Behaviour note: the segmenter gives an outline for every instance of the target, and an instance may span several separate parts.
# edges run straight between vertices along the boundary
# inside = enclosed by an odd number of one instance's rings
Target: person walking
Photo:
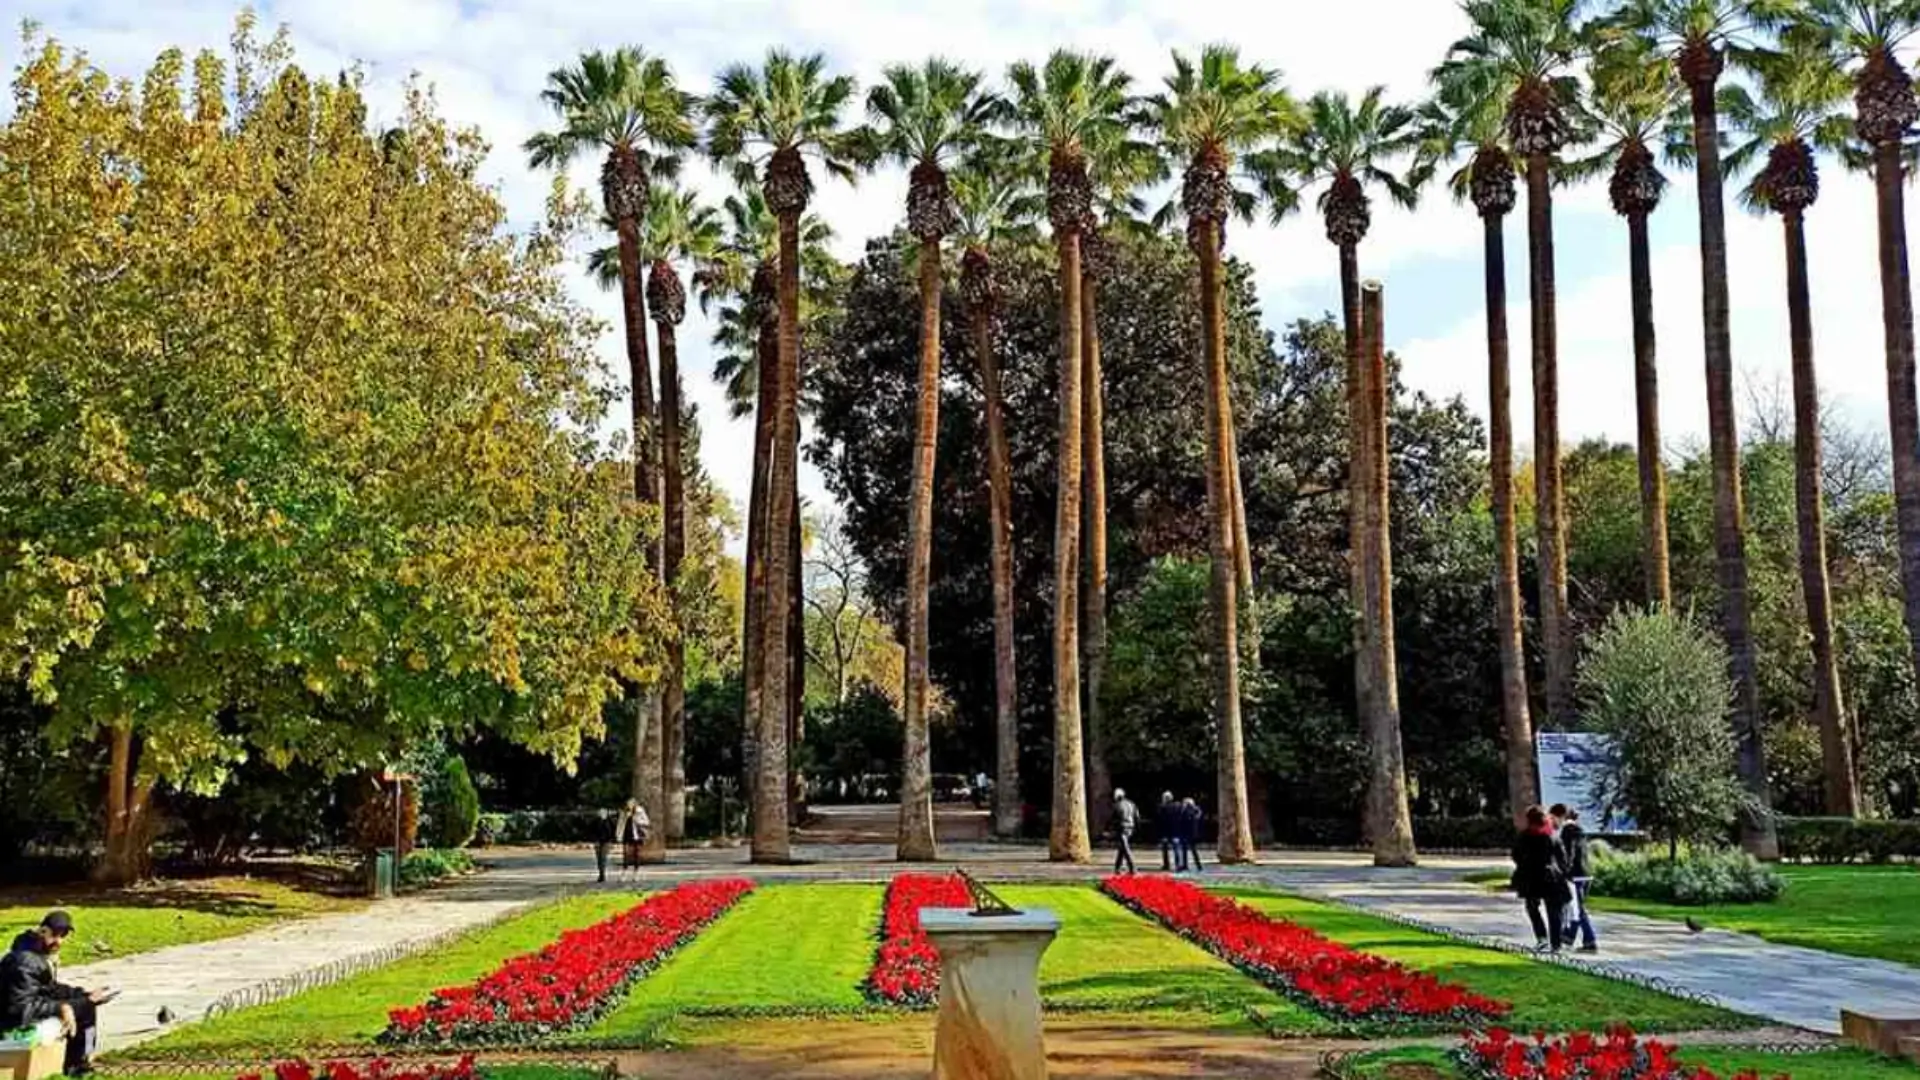
[[[1185,797],[1181,803],[1181,824],[1178,835],[1184,861],[1188,862],[1196,873],[1203,871],[1200,852],[1200,839],[1204,813],[1194,797]]]
[[[642,848],[649,836],[650,820],[646,810],[637,799],[629,799],[618,826],[618,833],[622,848],[622,878],[630,876],[637,877],[641,862]]]
[[[616,828],[612,815],[603,807],[598,810],[593,826],[594,852],[597,870],[597,879],[599,883],[606,883],[611,849],[616,839]]]
[[[1163,872],[1175,872],[1177,855],[1177,871],[1184,872],[1186,868],[1185,848],[1180,843],[1179,835],[1184,819],[1181,806],[1170,792],[1163,792],[1156,812],[1155,825],[1163,860]]]
[[[1536,804],[1527,809],[1525,826],[1516,837],[1511,854],[1515,868],[1511,880],[1512,888],[1522,900],[1535,935],[1537,947],[1559,953],[1563,942],[1564,914],[1569,889],[1564,847],[1554,837],[1547,811]],[[1541,917],[1544,905],[1546,918]]]
[[[1591,919],[1588,900],[1592,877],[1588,838],[1580,822],[1580,814],[1576,809],[1563,809],[1560,841],[1565,853],[1568,877],[1571,887],[1567,928],[1563,936],[1568,945],[1573,942],[1577,929],[1581,942],[1578,950],[1586,954],[1598,952],[1597,934]]]
[[[1120,874],[1123,864],[1128,875],[1136,873],[1131,844],[1131,840],[1139,819],[1139,809],[1126,795],[1123,789],[1116,788],[1113,793],[1113,827],[1117,841],[1117,850],[1113,874]]]
[[[19,934],[0,963],[0,1031],[10,1031],[57,1019],[65,1044],[63,1071],[66,1076],[77,1077],[92,1073],[91,1058],[97,1046],[97,1007],[113,999],[117,992],[109,990],[91,991],[57,982],[53,965],[66,938],[72,933],[75,924],[65,910],[47,912],[37,927]]]

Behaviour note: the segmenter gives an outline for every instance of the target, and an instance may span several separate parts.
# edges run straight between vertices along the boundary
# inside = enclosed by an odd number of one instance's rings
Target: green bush
[[[478,827],[480,809],[478,793],[462,758],[457,755],[448,755],[441,764],[437,781],[429,789],[430,800],[428,837],[433,846],[448,849],[463,848],[473,841]]]
[[[1773,869],[1743,851],[1719,848],[1691,848],[1682,850],[1676,859],[1664,852],[1620,853],[1596,843],[1591,850],[1594,876],[1591,891],[1597,895],[1646,900],[1690,906],[1723,903],[1761,903],[1776,900],[1785,887],[1785,880]]]
[[[1827,864],[1852,863],[1885,863],[1897,858],[1920,859],[1920,821],[1859,820],[1846,818],[1815,817],[1809,818],[1782,817],[1775,819],[1783,858]]]
[[[502,812],[485,812],[478,815],[478,824],[474,843],[479,846],[489,846],[546,843],[570,844],[591,842],[596,834],[597,810],[521,810]]]
[[[455,875],[472,872],[475,868],[474,860],[463,849],[418,848],[410,852],[401,864],[400,883],[402,887],[412,888]]]

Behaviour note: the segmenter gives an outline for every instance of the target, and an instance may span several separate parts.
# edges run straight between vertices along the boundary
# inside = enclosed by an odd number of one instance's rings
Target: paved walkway
[[[1604,966],[1710,997],[1729,1009],[1826,1034],[1839,1033],[1841,1008],[1881,1015],[1920,1017],[1920,969],[1890,962],[1771,943],[1749,935],[1711,929],[1693,934],[1682,923],[1604,912],[1595,919],[1604,952],[1592,958],[1570,953],[1569,962],[1577,966]],[[1343,901],[1371,911],[1417,920],[1492,943],[1529,947],[1534,939],[1518,900],[1460,880],[1458,874],[1430,870],[1388,871],[1356,866],[1282,865],[1265,875],[1271,884],[1300,894]]]

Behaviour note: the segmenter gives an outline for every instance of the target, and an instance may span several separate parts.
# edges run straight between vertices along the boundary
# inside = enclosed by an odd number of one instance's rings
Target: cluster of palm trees
[[[1182,227],[1194,253],[1206,414],[1212,692],[1218,739],[1220,858],[1251,859],[1239,667],[1258,658],[1242,613],[1253,586],[1224,341],[1223,256],[1229,222],[1288,215],[1311,193],[1339,259],[1351,412],[1350,512],[1359,707],[1375,764],[1369,814],[1376,861],[1402,864],[1414,858],[1400,754],[1392,633],[1380,292],[1358,270],[1375,191],[1408,208],[1443,163],[1459,162],[1450,186],[1484,221],[1497,616],[1511,806],[1536,799],[1514,501],[1503,224],[1525,180],[1544,705],[1553,726],[1575,721],[1559,455],[1552,200],[1555,187],[1607,172],[1612,203],[1629,227],[1647,601],[1670,603],[1647,227],[1667,184],[1659,159],[1691,165],[1697,179],[1720,609],[1737,691],[1731,710],[1745,781],[1766,802],[1748,605],[1729,336],[1723,189],[1727,172],[1752,175],[1741,197],[1785,223],[1797,431],[1801,557],[1832,811],[1858,810],[1827,599],[1803,215],[1818,193],[1817,151],[1873,170],[1879,201],[1890,408],[1907,617],[1920,670],[1920,449],[1902,199],[1917,98],[1893,50],[1920,25],[1920,0],[1463,0],[1472,27],[1434,70],[1431,101],[1389,104],[1380,89],[1294,98],[1274,70],[1247,62],[1228,44],[1180,55],[1158,92],[1140,95],[1111,58],[1066,50],[1008,69],[1005,89],[946,59],[887,68],[855,121],[856,84],[812,57],[772,49],[759,65],[728,67],[705,97],[682,91],[664,61],[633,49],[591,53],[551,75],[544,95],[559,123],[526,144],[535,166],[602,151],[601,197],[617,246],[594,257],[605,281],[620,288],[633,387],[634,496],[662,508],[666,541],[653,560],[670,596],[683,546],[680,386],[673,338],[686,306],[678,267],[690,267],[704,305],[718,305],[732,398],[757,410],[748,547],[744,677],[755,860],[788,858],[792,741],[799,736],[798,414],[802,324],[830,232],[807,213],[815,167],[845,181],[884,161],[908,169],[905,233],[916,246],[921,334],[906,532],[905,741],[898,851],[903,860],[935,856],[928,732],[928,583],[948,240],[958,245],[958,282],[984,396],[990,489],[996,684],[996,828],[1019,827],[1009,454],[993,339],[995,254],[1048,233],[1057,256],[1060,341],[1057,517],[1053,551],[1054,775],[1050,856],[1084,862],[1106,785],[1099,710],[1107,596],[1098,289],[1113,236],[1128,229]],[[655,852],[683,827],[678,650],[662,682],[640,700],[633,790],[661,821]],[[683,158],[700,152],[739,186],[720,215],[674,184]],[[1745,826],[1751,847],[1771,850],[1770,826],[1758,813]],[[1171,199],[1149,216],[1145,199],[1178,172]],[[657,403],[645,327],[651,315],[660,365]],[[1722,79],[1730,65],[1751,76],[1738,86]]]

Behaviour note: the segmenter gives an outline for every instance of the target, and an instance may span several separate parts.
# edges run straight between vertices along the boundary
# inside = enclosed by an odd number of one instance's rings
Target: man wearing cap
[[[75,926],[67,911],[57,910],[48,913],[37,927],[19,934],[0,964],[0,1032],[25,1027],[58,1017],[66,1042],[64,1072],[71,1077],[91,1072],[90,1060],[96,1041],[96,1006],[112,997],[107,992],[89,991],[56,982],[52,961]]]

